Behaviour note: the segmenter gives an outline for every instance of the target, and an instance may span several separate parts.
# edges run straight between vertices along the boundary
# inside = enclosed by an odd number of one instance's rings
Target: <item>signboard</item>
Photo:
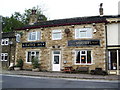
[[[71,40],[69,41],[68,42],[68,46],[100,46],[100,40]]]
[[[46,43],[44,42],[25,42],[27,43],[22,43],[22,47],[24,48],[25,47],[45,47],[46,45]]]

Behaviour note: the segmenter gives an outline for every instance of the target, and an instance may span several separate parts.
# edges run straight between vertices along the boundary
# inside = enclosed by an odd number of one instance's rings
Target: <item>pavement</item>
[[[33,76],[45,77],[58,78],[65,78],[80,79],[95,80],[118,80],[119,82],[120,78],[120,75],[108,75],[102,76],[104,75],[98,75],[84,74],[76,73],[78,74],[73,73],[69,73],[57,72],[36,72],[23,70],[17,71],[12,70],[10,71],[6,70],[2,70],[2,72],[0,72],[2,74],[18,75],[22,75]]]

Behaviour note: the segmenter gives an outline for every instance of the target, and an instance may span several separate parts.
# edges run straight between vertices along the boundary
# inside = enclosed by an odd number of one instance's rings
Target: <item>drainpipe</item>
[[[108,46],[107,39],[108,39],[107,36],[107,24],[105,22],[105,29],[106,41],[106,48],[105,53],[106,51],[105,58],[106,56],[105,61],[105,71],[108,72],[108,49],[107,44]]]

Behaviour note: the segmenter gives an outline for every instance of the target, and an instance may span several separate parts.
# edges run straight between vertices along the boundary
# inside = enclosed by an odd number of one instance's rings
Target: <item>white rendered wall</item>
[[[120,25],[120,24],[116,23],[111,23],[113,24],[108,24],[107,27],[107,44],[110,45],[120,45],[120,40],[119,42],[120,38],[120,37],[118,37],[119,32],[120,34],[120,29],[119,27],[118,29],[118,25]],[[117,30],[119,29],[119,31]]]

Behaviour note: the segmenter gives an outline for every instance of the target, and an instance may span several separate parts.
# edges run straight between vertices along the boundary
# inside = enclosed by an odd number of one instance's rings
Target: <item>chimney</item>
[[[99,10],[100,16],[103,16],[103,7],[102,9],[103,3],[100,3],[100,7]]]
[[[36,10],[33,9],[31,10],[32,12],[30,16],[29,25],[32,25],[37,22],[37,17]]]

